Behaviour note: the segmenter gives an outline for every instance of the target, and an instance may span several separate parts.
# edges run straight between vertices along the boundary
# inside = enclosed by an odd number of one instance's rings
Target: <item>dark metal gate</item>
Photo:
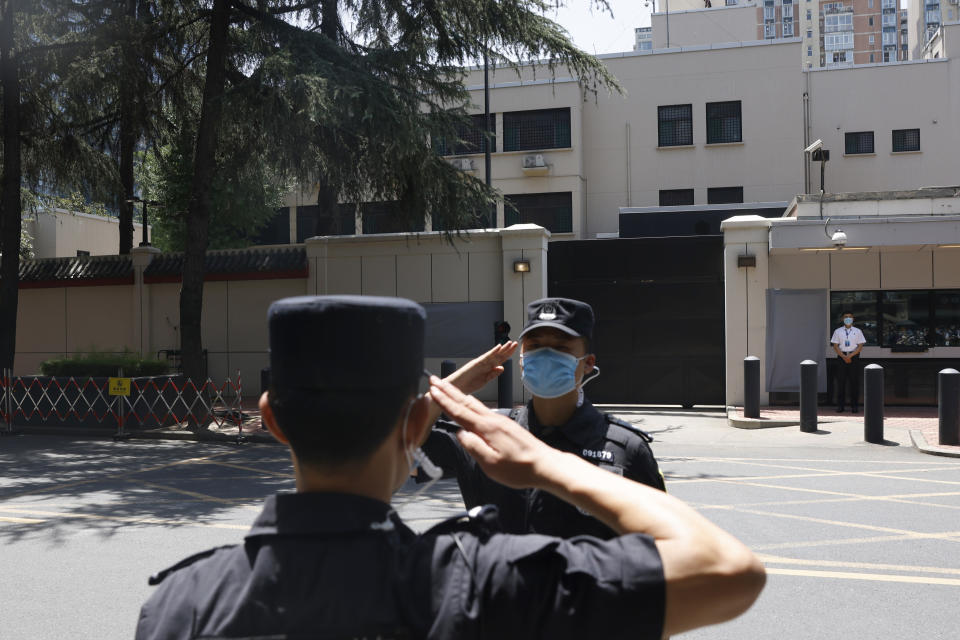
[[[587,388],[593,402],[692,406],[724,404],[724,305],[722,236],[694,236],[686,237],[607,239],[552,242],[548,250],[548,295],[579,299],[592,304],[596,315],[594,350],[602,375]]]

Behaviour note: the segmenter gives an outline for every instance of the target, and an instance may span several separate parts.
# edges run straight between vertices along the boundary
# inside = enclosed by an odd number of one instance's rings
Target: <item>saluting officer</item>
[[[659,489],[664,489],[663,479],[649,444],[652,438],[637,427],[597,410],[584,396],[583,385],[600,374],[592,348],[594,314],[591,306],[581,301],[554,297],[534,301],[527,306],[527,321],[519,337],[523,385],[533,396],[526,406],[511,411],[508,416],[552,447],[574,454],[606,470]],[[545,491],[534,488],[516,492],[490,479],[471,456],[461,448],[455,435],[456,425],[440,420],[424,446],[425,451],[449,475],[455,475],[467,508],[485,504],[497,504],[505,531],[513,533],[539,533],[564,537],[586,534],[608,539],[617,534],[607,525]],[[501,365],[517,346],[515,342],[495,347],[450,376],[448,380],[467,394],[475,392],[502,370]]]
[[[551,448],[508,419],[435,377],[430,377],[432,400],[462,426],[458,439],[492,479],[515,488],[538,487],[595,514],[621,535],[607,542],[585,536],[567,541],[543,536],[514,536],[497,533],[495,510],[479,510],[445,522],[418,536],[391,510],[390,499],[419,461],[431,469],[418,445],[430,430],[429,400],[416,394],[422,370],[425,312],[418,304],[398,298],[295,297],[273,303],[268,314],[273,384],[260,401],[263,418],[272,435],[291,449],[297,491],[269,497],[243,544],[209,550],[180,562],[150,580],[159,587],[142,609],[137,630],[139,639],[248,638],[405,639],[422,638],[657,638],[733,618],[750,607],[765,583],[764,568],[746,547],[675,498],[601,470],[577,457]]]

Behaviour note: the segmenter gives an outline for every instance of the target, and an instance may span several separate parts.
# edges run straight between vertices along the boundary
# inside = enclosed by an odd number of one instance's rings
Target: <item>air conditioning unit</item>
[[[525,169],[534,169],[547,167],[543,154],[529,154],[522,157],[522,167]]]
[[[454,158],[451,162],[454,167],[462,171],[469,172],[475,170],[474,161],[472,158]]]

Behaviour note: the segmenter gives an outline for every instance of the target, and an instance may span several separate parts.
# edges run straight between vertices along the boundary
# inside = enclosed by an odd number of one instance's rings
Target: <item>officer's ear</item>
[[[289,445],[288,439],[278,425],[269,402],[268,392],[264,392],[259,399],[259,406],[262,420],[273,437],[282,444]]]
[[[430,415],[430,399],[424,395],[416,397],[413,401],[413,405],[410,409],[407,431],[408,444],[418,447],[422,445],[426,440],[429,434],[431,425],[429,421]]]
[[[584,373],[585,375],[591,372],[594,368],[596,364],[596,358],[595,354],[590,353],[584,357],[584,362],[585,366]]]

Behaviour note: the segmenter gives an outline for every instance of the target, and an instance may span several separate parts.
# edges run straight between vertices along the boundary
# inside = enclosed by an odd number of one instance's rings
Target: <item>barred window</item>
[[[739,203],[743,202],[743,186],[736,186],[734,187],[720,187],[708,188],[707,193],[707,200],[708,204],[716,204]]]
[[[845,133],[845,154],[874,154],[874,132],[869,131],[867,132],[849,132]]]
[[[685,206],[694,204],[694,189],[669,189],[669,190],[659,190],[659,206]]]
[[[892,130],[892,152],[916,151],[920,151],[920,134],[919,129],[906,129],[902,130]]]
[[[504,151],[534,150],[571,147],[570,108],[537,110],[503,113],[503,121]]]
[[[658,106],[658,147],[693,145],[692,104],[678,105]]]
[[[439,137],[436,146],[439,156],[485,153],[488,139],[491,144],[491,151],[496,151],[495,128],[495,113],[490,113],[490,137],[484,134],[486,121],[485,114],[471,115],[469,124],[461,124],[457,126],[457,140],[448,142],[444,137]]]
[[[504,217],[504,226],[510,226],[514,224],[527,223],[537,224],[547,229],[553,233],[572,233],[572,192],[558,192],[551,193],[509,195],[505,196]]]
[[[728,102],[706,103],[707,132],[707,144],[741,142],[742,138],[741,113],[741,101],[728,101]]]
[[[362,225],[363,235],[371,234],[409,232],[421,232],[426,228],[422,217],[410,223],[405,222],[400,214],[401,203],[397,201],[380,201],[378,202],[366,202],[361,204],[360,209],[362,217]],[[355,211],[354,205],[340,205],[350,211]]]

